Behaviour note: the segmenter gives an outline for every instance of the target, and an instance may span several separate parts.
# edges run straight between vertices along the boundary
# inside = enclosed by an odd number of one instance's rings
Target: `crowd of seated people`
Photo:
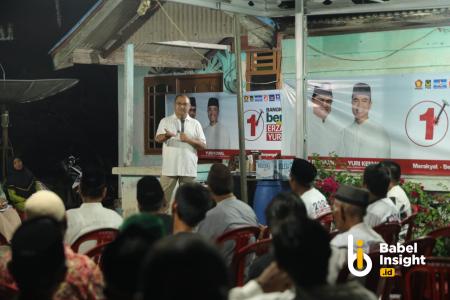
[[[106,187],[104,174],[96,169],[85,169],[80,185],[80,192],[83,203],[80,207],[66,211],[62,198],[50,191],[36,191],[23,202],[24,222],[18,223],[7,239],[7,245],[0,246],[0,299],[197,299],[376,299],[376,295],[360,282],[351,278],[344,282],[337,283],[338,274],[346,265],[349,234],[364,241],[363,249],[367,253],[375,249],[385,240],[372,227],[389,222],[398,222],[402,216],[410,215],[410,206],[399,191],[397,166],[390,161],[368,166],[364,171],[362,187],[340,185],[331,204],[313,185],[317,171],[311,163],[302,159],[295,159],[291,170],[290,191],[276,195],[265,210],[268,229],[262,229],[252,208],[234,196],[232,175],[224,164],[213,164],[205,185],[198,183],[186,183],[177,188],[172,206],[172,215],[165,214],[167,203],[157,177],[145,176],[137,182],[136,202],[139,212],[124,219],[116,212],[103,207],[101,201],[105,197]],[[235,265],[240,249],[217,244],[217,240],[225,233],[251,227],[266,233],[248,241],[249,245],[270,241],[270,248],[253,255],[246,265],[244,286],[236,286]],[[86,245],[75,252],[71,247],[78,239],[95,230],[100,231],[108,229],[114,233],[109,240]],[[321,216],[333,212],[334,228],[338,233],[332,237],[329,231],[318,220]],[[101,245],[100,259],[93,262],[94,252]]]

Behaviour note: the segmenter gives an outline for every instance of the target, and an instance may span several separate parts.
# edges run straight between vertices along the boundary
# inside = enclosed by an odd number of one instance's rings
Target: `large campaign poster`
[[[195,104],[196,112],[194,116],[201,124],[204,131],[207,143],[207,150],[199,152],[199,156],[205,158],[228,158],[232,155],[237,155],[239,150],[238,120],[236,95],[229,93],[191,93],[187,94]],[[259,151],[263,154],[272,155],[280,154],[283,140],[283,111],[282,107],[283,93],[278,90],[268,90],[266,91],[260,91],[248,92],[243,95],[245,147],[247,151]],[[174,104],[175,94],[168,94],[166,102],[166,116],[173,114],[174,110]],[[293,109],[289,109],[290,113],[295,113]]]
[[[404,74],[378,77],[333,78],[316,80],[308,80],[307,99],[307,125],[306,136],[308,156],[318,154],[324,158],[337,154],[350,169],[361,170],[369,164],[385,159],[392,159],[400,163],[404,174],[450,175],[450,138],[448,134],[448,107],[450,91],[450,76],[443,74]]]

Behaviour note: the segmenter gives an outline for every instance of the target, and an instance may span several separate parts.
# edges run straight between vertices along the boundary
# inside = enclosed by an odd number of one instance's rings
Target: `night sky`
[[[71,89],[41,101],[10,107],[10,136],[15,152],[22,155],[25,165],[38,177],[44,178],[58,176],[58,162],[71,154],[81,157],[82,162],[96,162],[102,164],[110,172],[110,168],[117,165],[118,148],[117,75],[117,68],[113,66],[79,65],[59,71],[54,71],[49,51],[78,21],[97,0],[59,0],[62,24],[58,25],[55,4],[55,0],[0,0],[0,26],[6,27],[8,23],[14,23],[14,41],[0,41],[0,63],[5,67],[7,79],[76,78],[80,80],[79,84]]]

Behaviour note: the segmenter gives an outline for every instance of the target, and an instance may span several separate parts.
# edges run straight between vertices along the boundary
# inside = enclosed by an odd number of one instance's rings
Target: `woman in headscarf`
[[[9,198],[9,200],[19,213],[23,212],[25,207],[25,202],[27,198],[37,191],[36,180],[34,176],[23,164],[22,159],[16,156],[8,167],[7,179],[5,185]]]

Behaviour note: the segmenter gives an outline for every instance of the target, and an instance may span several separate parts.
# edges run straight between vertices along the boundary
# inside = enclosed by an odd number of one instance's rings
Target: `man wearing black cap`
[[[389,136],[384,128],[369,119],[369,112],[372,106],[371,89],[369,85],[365,83],[358,83],[353,86],[352,101],[352,112],[354,116],[354,122],[346,128],[342,130],[339,144],[337,152],[339,156],[346,157],[379,158],[390,158],[391,154],[391,145]]]
[[[308,153],[316,153],[322,156],[328,156],[332,151],[336,151],[339,136],[336,133],[339,127],[338,123],[331,113],[332,110],[333,96],[330,83],[319,83],[314,85],[314,90],[312,95],[310,105],[312,108],[312,113],[308,123],[308,137],[307,141],[308,149]]]
[[[333,214],[335,224],[340,233],[333,238],[330,243],[333,251],[332,259],[330,259],[330,268],[329,281],[334,281],[339,271],[347,260],[348,235],[353,235],[354,245],[354,249],[357,249],[356,241],[360,240],[364,241],[362,247],[366,253],[373,249],[377,248],[379,244],[384,242],[383,238],[369,226],[362,221],[366,213],[366,209],[369,203],[369,192],[364,189],[362,189],[346,185],[341,185],[336,194],[333,206]]]
[[[204,128],[206,139],[207,149],[230,149],[230,137],[227,129],[223,125],[219,123],[219,100],[216,98],[209,98],[207,111],[208,113],[209,125]]]
[[[312,219],[316,219],[332,211],[324,195],[313,186],[313,183],[317,174],[317,171],[313,164],[308,161],[303,159],[295,158],[291,167],[289,183],[292,191],[300,196],[304,203],[307,211],[308,216]]]
[[[194,97],[189,97],[190,101],[190,103],[189,116],[194,119],[196,118],[196,98]]]

